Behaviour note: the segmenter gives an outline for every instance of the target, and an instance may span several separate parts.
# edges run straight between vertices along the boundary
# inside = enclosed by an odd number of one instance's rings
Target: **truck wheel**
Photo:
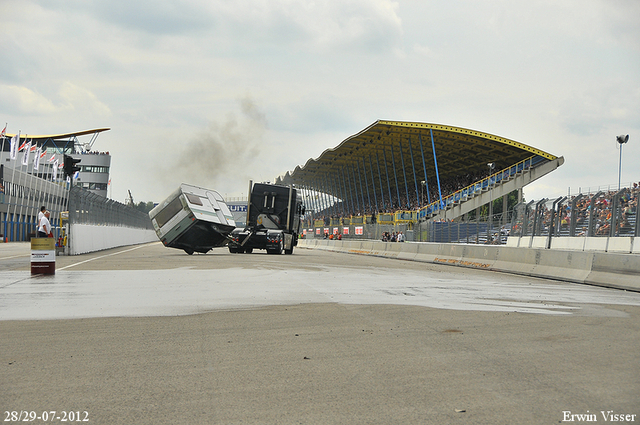
[[[231,253],[236,253],[238,252],[236,247],[231,246],[233,245],[228,245],[229,251]]]
[[[245,251],[245,253],[250,254],[253,252],[253,248],[246,248]]]
[[[293,246],[289,249],[285,249],[284,251],[285,255],[291,255],[293,252]]]

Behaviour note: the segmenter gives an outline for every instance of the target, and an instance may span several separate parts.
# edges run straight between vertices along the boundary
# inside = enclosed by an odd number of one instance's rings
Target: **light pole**
[[[619,180],[618,191],[620,190],[621,186],[621,168],[622,154],[622,150],[623,144],[627,144],[629,137],[629,135],[620,135],[616,137],[617,141],[620,146],[620,150],[619,171]]]
[[[489,184],[490,194],[489,211],[489,215],[487,235],[487,239],[488,243],[492,243],[493,212],[492,203],[492,196],[491,175],[493,170],[495,166],[495,163],[491,162],[487,164],[489,171]]]
[[[421,206],[424,206],[424,189],[426,185],[426,181],[421,181]]]

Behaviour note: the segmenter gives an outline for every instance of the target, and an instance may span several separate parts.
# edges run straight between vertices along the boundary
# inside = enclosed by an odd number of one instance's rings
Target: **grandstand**
[[[311,211],[306,228],[324,228],[319,234],[332,226],[348,226],[374,222],[390,225],[406,224],[409,228],[416,222],[454,220],[514,191],[519,191],[521,201],[522,187],[563,165],[564,159],[519,142],[490,134],[458,127],[426,123],[379,120],[360,132],[346,139],[335,148],[326,150],[319,158],[308,160],[306,164],[278,178],[277,183],[298,185],[306,196],[307,209]]]
[[[553,200],[545,199],[518,204],[515,209],[516,213],[513,219],[512,236],[527,237],[547,236],[549,246],[552,237],[634,237],[640,235],[640,220],[638,220],[638,199],[640,195],[640,187],[635,184],[632,186],[613,191],[598,191],[594,193],[582,193],[570,197],[564,196]]]

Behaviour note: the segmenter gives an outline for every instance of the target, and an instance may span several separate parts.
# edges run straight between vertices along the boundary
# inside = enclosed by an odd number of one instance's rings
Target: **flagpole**
[[[27,145],[27,141],[28,137],[25,135],[25,146],[26,151],[24,156],[27,156],[25,175],[25,180],[24,184],[27,189],[31,192],[32,186],[31,188],[32,181],[29,181],[28,168],[28,155],[31,151],[26,149],[31,147],[31,144]],[[20,212],[18,217],[23,217],[23,211],[28,198],[27,199],[23,198],[20,204]],[[18,203],[17,205],[17,201],[14,210],[14,217],[15,219]],[[17,147],[16,158],[17,160],[17,155],[20,150],[20,147]],[[20,186],[20,175],[18,180]],[[26,227],[26,220],[23,221]],[[18,223],[18,230],[19,228],[19,221]],[[22,172],[21,168],[19,172]]]
[[[64,209],[64,192],[61,186],[58,181],[58,167],[59,163],[57,159],[53,162],[53,171],[55,178],[53,179],[56,189],[56,195],[59,199],[58,208],[58,224],[59,228],[58,237],[62,236],[61,235],[62,229],[62,218],[61,213]]]
[[[39,185],[40,188],[40,193],[41,195],[45,188],[45,183],[46,179],[44,177],[40,179],[39,174],[40,161],[43,157],[42,147],[44,149],[44,143],[36,150],[37,162],[34,162],[34,170],[35,174],[33,174],[35,178],[40,180],[35,180],[36,184],[36,192]],[[50,211],[49,206],[45,205],[46,209]],[[41,202],[44,203],[44,198]],[[35,167],[37,163],[37,168]]]
[[[14,231],[15,240],[18,241],[18,237],[17,233],[18,233],[20,227],[16,217],[18,202],[17,195],[16,197],[16,201],[14,206],[13,221],[16,225],[15,232]],[[20,140],[19,136],[17,142],[15,146],[15,160],[17,161],[18,154],[20,145],[19,146]],[[22,163],[20,167],[17,186],[16,191],[19,192],[20,185],[21,181],[21,177],[22,169],[21,171]],[[25,143],[26,141],[29,135],[25,135]],[[22,210],[22,206],[24,199],[21,203],[21,212]],[[14,168],[14,174],[15,172],[15,166]]]
[[[38,186],[42,187],[41,188],[40,193],[41,195],[44,189],[44,180],[45,182],[44,176],[41,180],[35,180],[36,188],[36,194],[38,191]],[[36,179],[39,179],[38,175],[39,171],[39,169],[35,169],[35,174],[32,175],[34,175]],[[41,153],[38,148],[36,151],[36,155],[40,155],[43,153]],[[34,208],[38,209],[38,204],[34,204]],[[46,206],[46,209],[49,210],[49,206]],[[44,147],[44,143],[41,147],[41,148]],[[38,228],[39,226],[39,220],[38,222]],[[43,200],[42,204],[45,201]],[[39,167],[39,163],[38,161],[38,165]]]
[[[2,149],[0,152],[0,161],[2,158],[2,154],[4,151],[5,142],[6,138],[6,130],[8,123],[5,123],[5,126],[1,133],[2,139]],[[5,234],[5,230],[7,219],[6,215],[8,212],[8,210],[9,206],[7,205],[7,213],[6,213],[5,212],[4,225],[2,226],[2,230],[3,238],[2,242],[4,242]],[[4,178],[4,174],[3,172],[2,180],[3,190],[3,194],[7,195],[6,194],[6,188]],[[4,166],[5,161],[2,163]]]
[[[11,182],[12,186],[14,185],[15,165],[15,163],[13,165],[13,169]],[[13,154],[13,144],[10,148],[10,161],[14,160],[14,162],[17,158],[11,158]],[[15,142],[16,144],[19,143],[20,137],[20,132],[16,135],[13,136],[18,138]],[[12,188],[11,192],[10,190],[10,195],[8,204],[10,203],[12,196],[11,194],[14,192],[15,188]],[[7,212],[9,209],[9,205],[8,206]]]
[[[2,149],[0,152],[4,153],[4,148],[6,136],[6,131],[7,123],[5,123],[5,126],[1,134],[2,138]],[[1,160],[1,156],[0,154],[0,158]]]
[[[12,227],[14,237],[17,241],[17,231],[19,228],[19,223],[16,222],[16,216],[18,200],[17,192],[19,192],[20,182],[21,178],[19,173],[18,183],[16,184],[14,183],[14,179],[16,169],[15,167],[15,162],[12,177],[12,182],[16,187],[13,188],[16,193],[14,196],[15,200],[14,206],[14,210],[12,223]],[[11,156],[14,156],[13,160],[17,162],[17,154],[19,150],[19,145],[21,137],[21,131],[19,131],[17,139],[15,144],[12,149]],[[25,141],[27,140],[27,136],[25,136]],[[21,173],[21,170],[18,171]],[[14,225],[17,224],[17,226]]]
[[[32,139],[28,144],[25,144],[25,165],[25,172],[25,181],[24,185],[26,189],[30,192],[34,191],[34,199],[37,194],[37,190],[35,190],[34,185],[33,174],[30,178],[28,171],[29,163],[29,157],[30,151],[33,141]],[[23,217],[23,220],[26,228],[27,221],[24,218],[24,211],[29,208],[28,203],[28,196],[27,199],[23,199],[20,210],[19,217]],[[26,138],[24,142],[26,143]],[[18,148],[18,153],[20,150]]]

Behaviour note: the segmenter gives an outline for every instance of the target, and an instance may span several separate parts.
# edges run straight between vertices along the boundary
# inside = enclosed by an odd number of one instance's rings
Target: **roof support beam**
[[[412,142],[410,137],[409,139],[409,148],[411,160],[415,189],[417,203],[419,206],[420,200],[420,198],[418,188],[418,183],[416,175],[415,164],[415,163],[412,150]]]
[[[430,128],[430,133],[434,158],[434,160],[436,175],[438,188],[440,203],[440,208],[444,207],[443,206],[442,195],[440,181],[438,169],[438,165],[437,160],[435,146],[433,135],[433,132]]]
[[[384,195],[384,191],[382,181],[380,166],[377,150],[376,153],[376,160],[377,164],[379,181],[381,193],[382,207],[383,212],[385,207]]]
[[[420,144],[422,159],[423,168],[424,176],[424,180],[427,192],[427,200],[428,200],[427,204],[431,204],[428,182],[427,174],[426,165],[424,154],[423,144],[422,142],[421,135],[419,132],[418,136]]]
[[[365,180],[365,184],[367,195],[368,203],[370,209],[371,207],[371,203],[370,194],[367,176],[366,170],[364,157],[362,158],[363,164],[363,173]]]
[[[400,205],[400,197],[399,186],[397,177],[395,161],[395,157],[393,147],[391,144],[392,162],[393,167],[395,181],[395,185],[397,194],[397,202],[398,208]]]
[[[390,181],[390,177],[388,171],[386,156],[386,149],[383,150],[385,169],[387,179],[389,195],[389,210],[393,209],[393,199],[391,189]]]
[[[340,180],[340,173],[336,172],[335,176],[337,183],[338,190],[342,199],[342,213],[345,217],[347,215],[346,211],[347,210],[348,210],[347,198],[345,190],[344,185],[341,185]],[[346,206],[346,210],[345,209]]]
[[[346,215],[345,210],[345,199],[340,186],[339,174],[335,172],[332,176],[332,181],[335,186],[337,190],[338,195],[341,199],[340,206],[341,213],[344,217]]]
[[[404,159],[402,144],[401,140],[399,140],[400,152],[402,169],[403,173],[405,188],[406,195],[407,209],[410,209],[410,200],[408,186],[406,174],[406,171]],[[398,199],[399,204],[400,203],[400,199]]]
[[[342,174],[343,182],[345,189],[345,198],[347,201],[347,209],[350,213],[353,209],[352,208],[352,200],[350,194],[350,185],[349,188],[349,193],[347,193],[347,180],[345,177],[344,166],[341,166],[341,170]]]
[[[369,154],[370,171],[371,175],[373,190],[374,197],[375,207],[372,211],[373,214],[373,212],[377,212],[379,207],[378,204],[375,186],[375,182],[371,157],[371,154]]]

